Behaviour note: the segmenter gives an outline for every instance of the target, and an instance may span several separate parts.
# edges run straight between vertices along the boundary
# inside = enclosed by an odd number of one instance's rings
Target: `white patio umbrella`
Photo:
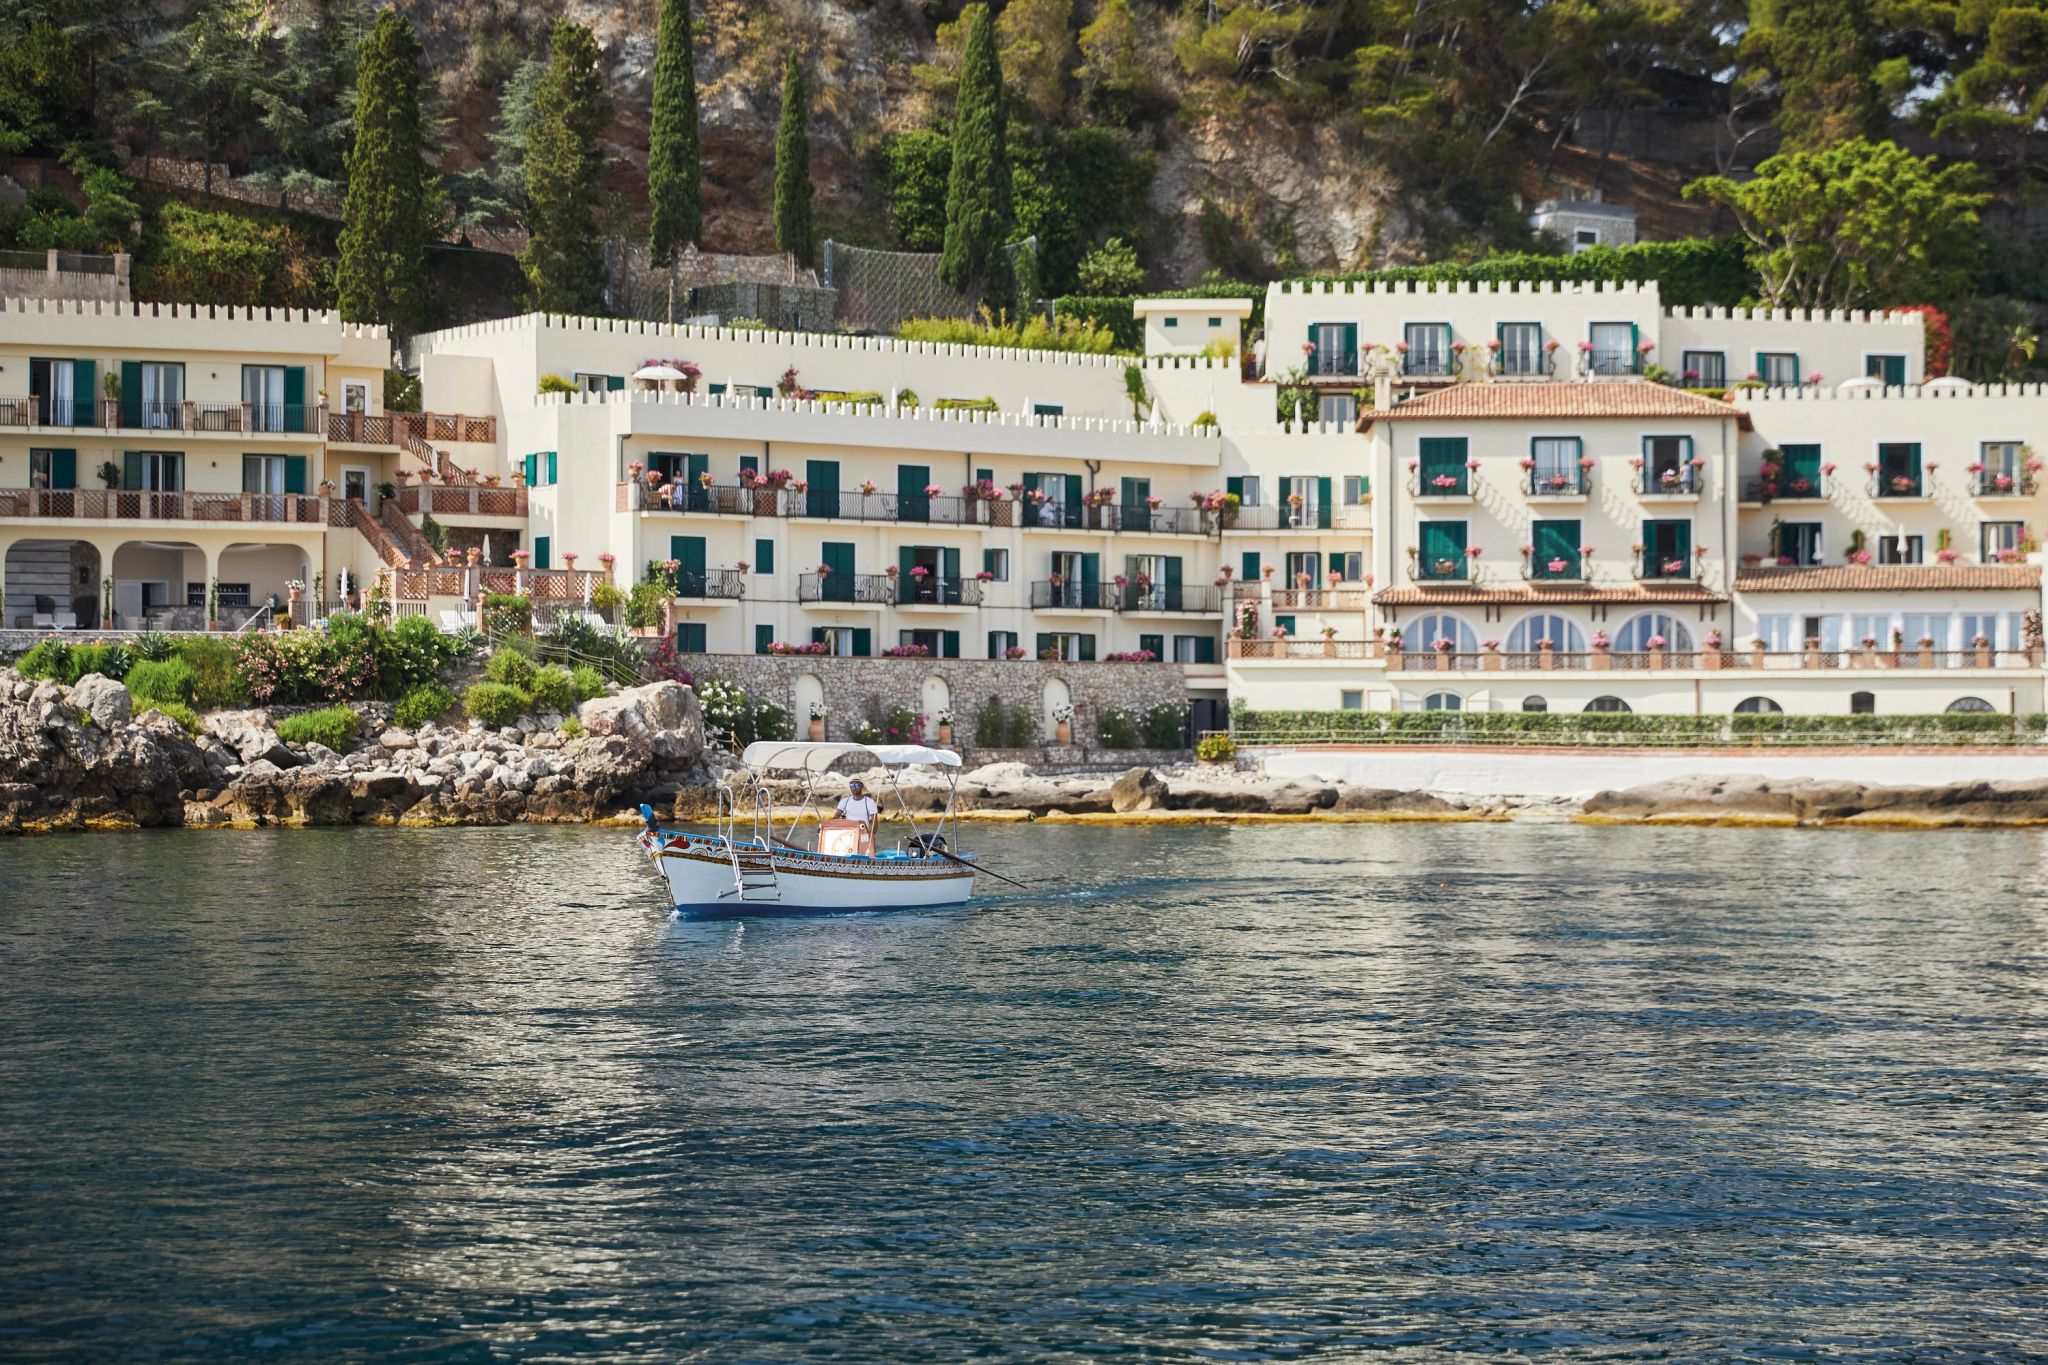
[[[492,562],[489,535],[487,531],[482,537],[481,560],[482,565],[488,567]]]
[[[665,364],[650,364],[636,371],[632,377],[637,380],[650,381],[658,384],[683,380],[687,377],[679,368]]]

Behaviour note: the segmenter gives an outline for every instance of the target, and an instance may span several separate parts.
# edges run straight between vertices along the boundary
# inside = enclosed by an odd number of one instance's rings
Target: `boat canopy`
[[[741,760],[748,768],[823,772],[839,759],[851,755],[865,755],[884,767],[929,766],[959,768],[961,757],[954,751],[918,745],[867,745],[845,742],[760,741],[746,746]]]

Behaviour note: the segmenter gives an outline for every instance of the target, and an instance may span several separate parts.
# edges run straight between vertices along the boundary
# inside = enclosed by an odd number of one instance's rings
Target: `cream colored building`
[[[199,628],[212,618],[232,627],[287,601],[293,581],[334,596],[346,581],[366,585],[380,568],[423,546],[395,503],[387,510],[378,492],[405,468],[422,472],[438,451],[420,440],[431,419],[385,413],[383,387],[392,354],[384,329],[343,324],[333,313],[14,298],[0,302],[0,547],[7,627],[73,625],[80,629]],[[491,448],[489,423],[456,423],[454,451]]]

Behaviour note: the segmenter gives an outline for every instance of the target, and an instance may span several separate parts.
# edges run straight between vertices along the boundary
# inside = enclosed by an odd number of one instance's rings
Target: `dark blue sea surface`
[[[327,1358],[776,1361],[1428,1359],[1463,1353],[1597,1359],[2022,1359],[2048,1353],[2048,837],[2031,833],[1933,834],[1400,825],[1189,829],[970,828],[992,865],[1040,885],[943,914],[695,924],[670,922],[626,832],[575,829],[145,833],[0,842],[0,1359]]]

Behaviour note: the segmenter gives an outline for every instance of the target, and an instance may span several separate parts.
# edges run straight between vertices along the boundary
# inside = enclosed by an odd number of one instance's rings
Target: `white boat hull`
[[[743,873],[736,873],[731,850],[717,837],[665,831],[644,831],[638,841],[662,873],[675,913],[690,918],[796,915],[935,908],[965,904],[973,893],[974,869],[949,859],[822,855],[802,850],[740,844]]]

